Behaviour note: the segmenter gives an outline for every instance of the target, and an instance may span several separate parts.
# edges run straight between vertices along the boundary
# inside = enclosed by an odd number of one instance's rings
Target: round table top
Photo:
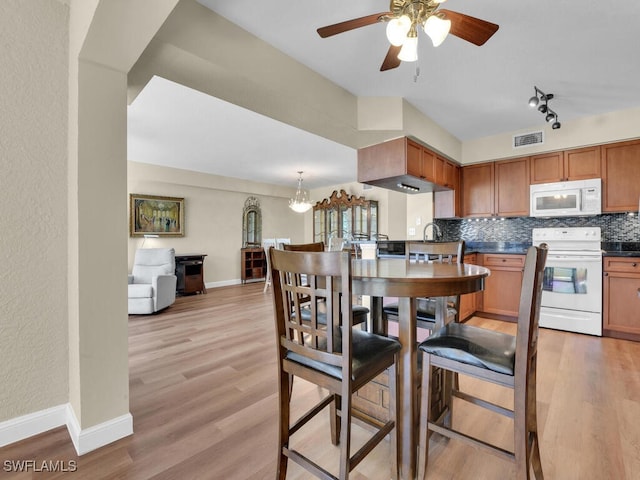
[[[490,274],[490,269],[472,264],[408,262],[404,259],[394,259],[384,258],[368,260],[356,259],[352,261],[353,292],[357,294],[376,296],[418,297],[455,295],[475,292],[482,289],[484,284],[484,278]]]

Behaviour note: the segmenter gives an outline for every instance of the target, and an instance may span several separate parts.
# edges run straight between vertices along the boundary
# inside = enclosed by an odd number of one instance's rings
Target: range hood
[[[358,165],[357,176],[359,182],[387,189],[410,194],[444,191],[449,191],[456,187],[452,184],[446,184],[444,177],[444,171],[446,160],[419,143],[406,137],[402,137],[382,143],[358,149]]]

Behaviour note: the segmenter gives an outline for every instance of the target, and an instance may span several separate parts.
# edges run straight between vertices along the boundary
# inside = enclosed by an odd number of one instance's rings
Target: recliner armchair
[[[136,250],[132,272],[128,277],[128,314],[149,314],[154,313],[169,306],[175,302],[177,278],[175,274],[175,250],[171,248],[149,248]]]

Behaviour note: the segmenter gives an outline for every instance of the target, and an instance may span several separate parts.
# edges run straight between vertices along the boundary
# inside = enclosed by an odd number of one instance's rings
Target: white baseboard
[[[217,282],[211,282],[205,283],[205,285],[207,289],[211,288],[215,288],[229,286],[241,284],[241,280],[239,279],[232,279],[234,280],[229,280]]]
[[[133,430],[133,417],[129,413],[83,430],[81,430],[73,409],[69,403],[58,406],[5,421],[0,423],[0,448],[8,445],[65,425],[78,455],[82,455],[96,449],[132,434]]]
[[[67,421],[66,423],[70,436],[78,455],[82,455],[130,435],[133,434],[133,416],[129,413],[112,419],[97,425],[81,430],[74,412],[70,404],[67,404]]]
[[[5,446],[44,432],[66,425],[67,421],[67,404],[64,404],[5,421],[0,423],[0,448]]]

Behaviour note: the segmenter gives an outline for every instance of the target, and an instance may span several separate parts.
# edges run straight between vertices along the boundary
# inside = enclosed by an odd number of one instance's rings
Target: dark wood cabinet
[[[204,281],[204,258],[207,254],[175,254],[175,260],[176,266],[175,273],[177,277],[176,291],[178,295],[183,295],[199,293],[206,293],[206,287]]]
[[[603,203],[602,208],[603,212],[617,212],[638,211],[640,195],[640,140],[622,142],[601,146],[602,152]]]
[[[330,197],[316,203],[313,209],[313,234],[314,242],[324,242],[325,246],[329,246],[331,237],[342,238],[348,240],[371,240],[376,239],[379,232],[378,209],[378,202],[374,200],[367,200],[363,197],[347,194],[345,190],[334,191]]]
[[[247,247],[241,249],[241,277],[242,283],[246,283],[249,280],[257,280],[264,279],[266,275],[266,259],[264,250],[259,247]]]
[[[605,257],[603,269],[604,273],[603,282],[603,335],[631,340],[640,341],[640,257]]]

